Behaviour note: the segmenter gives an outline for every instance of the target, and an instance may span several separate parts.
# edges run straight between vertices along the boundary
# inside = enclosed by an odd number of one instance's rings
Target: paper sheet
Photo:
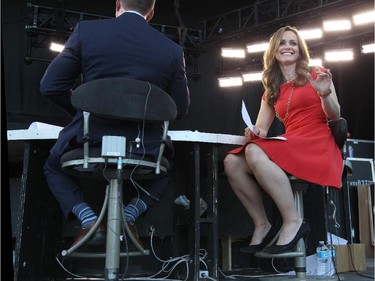
[[[252,132],[254,128],[254,124],[253,126],[250,116],[251,115],[249,115],[244,102],[242,99],[242,107],[241,111],[243,120],[247,126]]]
[[[61,130],[62,128],[62,127],[45,123],[39,122],[32,122],[29,127],[28,129],[31,130]]]
[[[254,132],[254,126],[252,122],[249,114],[246,108],[244,101],[242,99],[242,107],[241,111],[243,120],[249,129],[253,132]],[[254,134],[260,138],[269,139],[273,139],[286,141],[287,140],[286,138],[281,136],[271,137],[259,137],[261,136]]]

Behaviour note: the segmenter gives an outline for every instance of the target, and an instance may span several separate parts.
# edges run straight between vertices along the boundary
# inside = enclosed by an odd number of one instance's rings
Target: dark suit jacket
[[[69,144],[82,144],[82,112],[76,112],[70,102],[71,89],[76,83],[77,79],[81,77],[83,83],[104,78],[119,77],[147,81],[159,87],[168,93],[176,103],[178,111],[178,119],[186,114],[190,103],[190,99],[186,76],[183,52],[180,46],[149,25],[145,19],[135,13],[127,12],[116,18],[100,20],[91,20],[79,22],[65,45],[64,49],[51,63],[41,81],[40,89],[42,94],[63,108],[74,116],[73,121],[62,130],[56,143],[51,152],[61,154],[69,148]],[[96,140],[100,140],[103,133],[109,134],[114,133],[124,133],[130,141],[138,135],[138,127],[130,125],[124,128],[123,124],[119,126],[112,122],[95,119],[90,127],[90,137]],[[149,125],[146,129],[145,141],[159,139],[160,133],[160,125]],[[146,145],[146,153],[154,154],[157,143]]]

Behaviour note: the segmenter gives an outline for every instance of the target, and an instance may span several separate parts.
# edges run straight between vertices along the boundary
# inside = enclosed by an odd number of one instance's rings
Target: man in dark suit
[[[81,221],[81,229],[76,238],[74,244],[78,242],[93,226],[97,219],[96,215],[85,200],[77,179],[64,173],[61,168],[60,161],[61,156],[69,150],[81,146],[83,142],[82,135],[83,117],[81,112],[77,112],[70,103],[70,96],[77,79],[81,79],[82,83],[105,78],[126,78],[147,81],[159,87],[168,93],[176,103],[178,112],[177,119],[181,118],[187,113],[190,102],[190,96],[187,83],[183,50],[180,46],[152,27],[147,23],[153,18],[155,0],[116,0],[116,17],[112,19],[81,21],[77,25],[65,45],[64,49],[51,63],[47,69],[41,81],[40,89],[42,94],[74,116],[73,120],[60,132],[58,139],[52,149],[44,167],[47,182],[52,193],[59,203],[65,217],[69,219],[74,215]],[[133,225],[138,216],[156,202],[153,198],[159,198],[167,186],[170,179],[170,175],[148,183],[146,188],[153,197],[141,193],[140,198],[134,198],[124,209],[125,216],[130,227],[134,230]],[[90,124],[90,138],[99,141],[104,132],[109,135],[111,132],[124,133],[128,140],[136,139],[139,130],[136,126],[132,127],[117,126],[113,122],[109,123],[100,119],[94,119]],[[156,144],[160,139],[160,126],[150,125],[145,130],[145,139],[151,140],[146,147],[146,154],[156,154]],[[100,227],[91,240],[92,244],[104,242],[103,237],[104,228]],[[173,151],[172,143],[168,143],[169,148]],[[138,153],[135,145],[132,153]]]

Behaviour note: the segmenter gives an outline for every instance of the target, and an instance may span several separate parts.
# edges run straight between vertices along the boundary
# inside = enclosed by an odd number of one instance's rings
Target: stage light
[[[250,72],[248,73],[244,73],[242,74],[243,80],[244,82],[261,81],[262,79],[262,73],[264,72]]]
[[[322,38],[322,35],[323,33],[321,28],[315,28],[317,29],[299,30],[299,33],[303,39],[307,41],[308,40]]]
[[[241,86],[243,85],[243,81],[242,77],[221,77],[223,78],[218,78],[219,86],[222,87],[232,87]]]
[[[222,57],[233,58],[245,58],[245,50],[243,49],[225,48],[222,48],[221,51],[221,55]]]
[[[369,44],[366,44],[361,46],[361,52],[365,54],[366,53],[374,53],[375,51],[375,44],[373,43]]]
[[[341,31],[350,30],[351,28],[351,24],[349,20],[331,20],[329,21],[324,21],[323,24],[323,29],[328,32],[337,31]]]
[[[353,21],[355,25],[360,25],[374,22],[375,15],[375,11],[368,11],[370,12],[366,12],[355,15],[353,15]]]
[[[267,50],[269,43],[267,42],[262,42],[264,43],[259,43],[248,45],[247,44],[247,49],[248,53],[252,53],[263,52]]]
[[[325,54],[325,60],[330,62],[341,61],[349,61],[353,60],[354,56],[353,50],[351,49],[345,49],[341,50],[336,50],[326,51]]]
[[[57,43],[53,42],[50,44],[50,48],[48,48],[52,51],[57,52],[62,52],[63,48],[64,50],[64,45]]]
[[[318,58],[313,58],[315,59],[310,59],[309,64],[309,66],[322,66],[322,59]]]

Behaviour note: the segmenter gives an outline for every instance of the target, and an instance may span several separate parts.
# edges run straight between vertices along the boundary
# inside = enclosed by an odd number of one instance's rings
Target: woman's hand
[[[335,120],[340,117],[340,105],[339,105],[336,93],[335,88],[332,81],[332,75],[329,70],[326,73],[321,71],[321,69],[317,67],[315,70],[317,74],[317,78],[314,80],[308,72],[307,76],[311,84],[317,92],[318,96],[321,98],[321,102],[322,108],[326,115],[328,119]]]
[[[328,69],[327,72],[320,71],[322,70],[318,67],[315,69],[317,76],[318,77],[314,80],[309,72],[308,74],[307,72],[307,76],[310,82],[313,87],[317,92],[317,93],[320,97],[324,98],[331,94],[332,75]]]
[[[250,140],[258,138],[259,132],[260,134],[260,130],[255,127],[254,126],[253,131],[249,128],[245,128],[245,136],[246,140]]]

